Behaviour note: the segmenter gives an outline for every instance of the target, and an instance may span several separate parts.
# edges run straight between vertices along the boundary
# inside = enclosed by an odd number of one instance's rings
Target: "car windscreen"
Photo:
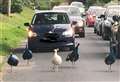
[[[76,8],[73,7],[71,8],[70,8],[68,13],[70,17],[71,16],[81,16],[81,12],[80,12],[79,8],[74,7]]]
[[[68,15],[65,13],[55,13],[52,12],[48,13],[39,13],[34,15],[32,22],[32,24],[69,24],[70,23]]]

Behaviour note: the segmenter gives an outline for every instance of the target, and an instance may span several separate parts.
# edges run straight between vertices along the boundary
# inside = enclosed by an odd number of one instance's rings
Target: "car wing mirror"
[[[86,16],[86,13],[82,13],[82,17]]]

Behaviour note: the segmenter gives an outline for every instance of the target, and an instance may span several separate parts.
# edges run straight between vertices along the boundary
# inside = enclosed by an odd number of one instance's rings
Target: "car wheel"
[[[109,37],[104,34],[106,33],[103,33],[102,36],[103,40],[109,40]]]
[[[94,28],[94,33],[97,33],[95,29]]]
[[[83,37],[85,37],[85,33],[81,34],[82,33],[79,33],[79,37],[85,38]]]
[[[97,30],[96,34],[99,35],[99,32]]]

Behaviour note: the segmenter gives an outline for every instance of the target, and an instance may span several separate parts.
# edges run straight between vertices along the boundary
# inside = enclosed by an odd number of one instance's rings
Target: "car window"
[[[75,3],[77,2],[74,2],[70,4],[73,6],[80,7],[84,7],[83,3],[79,2]]]
[[[33,18],[32,24],[69,24],[70,22],[68,17],[66,13],[40,13],[36,14]]]
[[[70,8],[69,11],[69,15],[72,16],[81,16],[81,14],[78,8]]]

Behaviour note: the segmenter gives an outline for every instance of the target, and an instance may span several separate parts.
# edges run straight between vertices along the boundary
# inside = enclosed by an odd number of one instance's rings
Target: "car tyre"
[[[82,34],[82,36],[79,32],[79,37],[82,38],[80,37],[84,38],[85,37],[85,33]]]
[[[109,40],[109,37],[104,34],[106,33],[103,33],[102,36],[103,40]]]

